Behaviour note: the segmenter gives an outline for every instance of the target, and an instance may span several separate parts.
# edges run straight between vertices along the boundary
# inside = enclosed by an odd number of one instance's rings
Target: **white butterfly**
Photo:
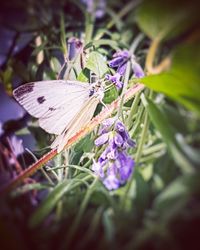
[[[77,131],[81,129],[83,125],[90,121],[93,115],[97,105],[103,98],[103,93],[104,91],[99,82],[91,84],[77,81],[55,80],[43,81],[27,83],[19,87],[12,92],[16,100],[33,116],[39,119],[39,124],[46,132],[58,135],[54,142],[52,143],[51,148],[57,148],[57,152],[60,152],[64,147],[69,139],[76,134]]]

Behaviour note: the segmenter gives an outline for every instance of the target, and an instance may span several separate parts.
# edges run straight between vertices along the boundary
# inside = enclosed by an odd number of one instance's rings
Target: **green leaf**
[[[90,71],[86,68],[84,68],[81,72],[77,78],[78,81],[85,82],[90,82]]]
[[[109,39],[101,39],[99,40],[95,40],[89,43],[85,46],[85,49],[87,49],[93,46],[95,46],[99,47],[103,45],[107,45],[111,47],[112,47],[112,48],[117,50],[118,48],[118,43],[116,41]]]
[[[79,151],[87,152],[91,152],[93,145],[93,141],[91,140],[91,136],[90,134],[88,135],[82,139],[75,145],[74,149],[76,152]]]
[[[142,78],[140,81],[150,88],[156,91],[161,92],[179,102],[185,106],[189,109],[194,111],[200,114],[200,100],[199,96],[200,90],[200,59],[199,61],[200,55],[200,47],[196,44],[188,44],[179,47],[175,52],[174,55],[171,68],[168,73],[163,73],[156,75],[152,75]]]
[[[67,180],[57,185],[54,189],[42,203],[38,209],[33,214],[30,220],[30,226],[33,227],[37,226],[38,224],[42,222],[42,221],[53,209],[61,198],[69,189],[71,183],[69,183],[69,180]]]
[[[193,163],[191,162],[190,155],[186,155],[186,153],[183,149],[183,145],[177,140],[177,136],[179,132],[174,129],[170,123],[168,119],[168,118],[163,111],[159,108],[150,100],[146,100],[147,102],[145,105],[152,121],[155,126],[161,134],[163,139],[166,143],[170,151],[173,158],[176,163],[184,173],[191,173],[194,171],[193,167]]]
[[[109,90],[104,93],[104,101],[103,99],[104,103],[110,103],[115,100],[116,100],[118,96],[118,91],[117,93],[116,87],[113,86],[113,87],[109,89]]]
[[[160,36],[164,39],[172,38],[178,35],[183,32],[196,22],[198,15],[198,5],[197,1],[193,1],[192,4],[188,1],[184,0],[183,1],[177,0],[179,1],[170,0],[166,1],[154,0],[150,1],[148,0],[144,0],[136,12],[136,20],[138,24],[143,31],[145,33],[152,39],[157,38],[155,37]]]
[[[165,212],[167,211],[165,210],[174,205],[178,202],[179,203],[181,203],[185,201],[187,197],[189,192],[188,187],[188,185],[186,185],[186,181],[188,177],[185,177],[185,176],[176,179],[165,188],[156,198],[154,202],[154,206],[161,214],[161,212]]]
[[[95,51],[91,52],[88,59],[86,64],[86,68],[90,70],[94,73],[99,77],[103,77],[103,76],[108,70],[108,68],[105,60],[103,56],[99,53]]]
[[[113,213],[112,209],[108,209],[104,212],[103,217],[103,222],[105,233],[105,237],[106,235],[107,240],[111,241],[113,239],[115,230],[114,226],[113,219],[112,220]]]
[[[198,193],[199,191],[199,174],[194,173],[196,174],[192,175],[188,175],[182,176],[176,179],[167,186],[156,198],[154,202],[153,206],[158,212],[160,216],[161,213],[164,217],[168,216],[173,215],[174,212],[179,211],[182,206],[187,202],[187,200],[191,198],[194,193]]]
[[[149,200],[150,191],[148,183],[143,177],[139,169],[135,169],[134,174],[134,178],[136,182],[136,199],[137,205],[139,209],[139,211],[142,211],[147,207]]]

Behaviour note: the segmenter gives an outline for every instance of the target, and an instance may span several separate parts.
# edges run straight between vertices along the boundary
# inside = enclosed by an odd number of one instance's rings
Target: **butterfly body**
[[[31,115],[39,119],[39,124],[46,132],[57,135],[57,137],[51,147],[56,148],[59,153],[62,150],[69,139],[76,134],[76,132],[92,118],[97,105],[103,99],[103,88],[99,82],[90,84],[77,81],[55,80],[50,81],[43,81],[27,83],[14,90],[13,94],[15,98],[27,111]]]

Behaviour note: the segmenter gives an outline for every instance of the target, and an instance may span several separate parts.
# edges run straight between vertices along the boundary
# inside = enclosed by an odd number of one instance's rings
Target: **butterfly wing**
[[[99,99],[93,96],[92,96],[85,102],[81,109],[66,127],[62,134],[57,137],[53,143],[52,142],[51,148],[56,148],[57,146],[57,151],[60,152],[64,147],[69,139],[75,135],[82,127],[90,121],[93,116],[94,113],[98,103],[99,103]]]
[[[85,101],[89,99],[89,84],[76,81],[54,80],[50,81],[42,81],[30,83],[25,84],[15,89],[13,93],[16,100],[33,116],[39,119],[39,124],[43,129],[49,133],[60,135],[65,129],[71,121],[81,109]]]

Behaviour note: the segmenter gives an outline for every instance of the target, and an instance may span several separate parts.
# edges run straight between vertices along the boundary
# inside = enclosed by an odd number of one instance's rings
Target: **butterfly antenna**
[[[101,100],[100,99],[100,103],[108,110],[109,110],[106,104]]]

